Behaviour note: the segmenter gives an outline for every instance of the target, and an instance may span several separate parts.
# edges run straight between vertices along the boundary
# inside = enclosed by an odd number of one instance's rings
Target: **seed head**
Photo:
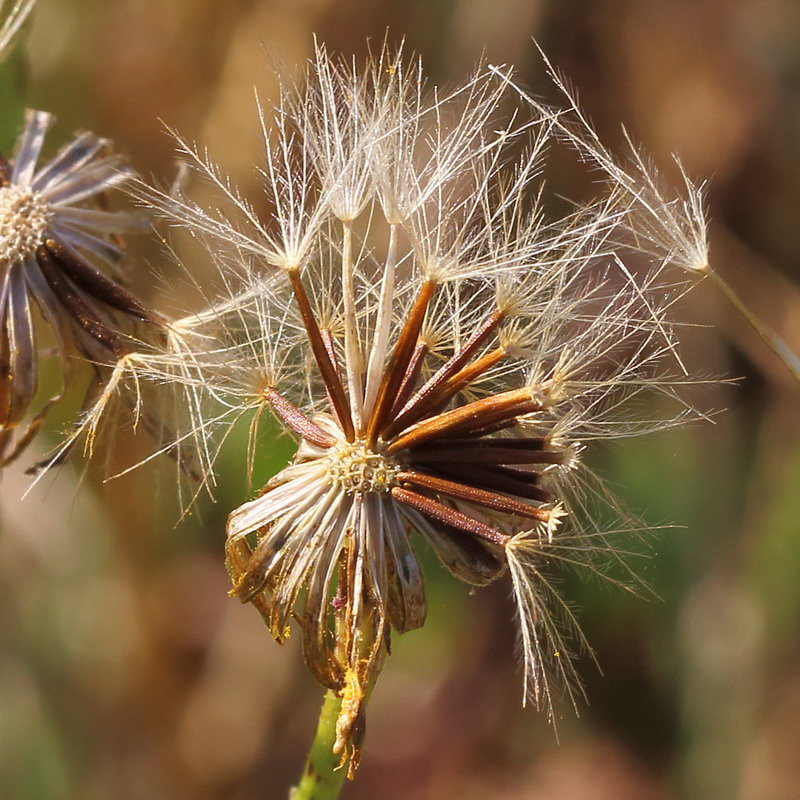
[[[138,373],[181,386],[207,469],[213,469],[214,437],[243,415],[269,409],[298,442],[297,456],[257,496],[232,512],[227,525],[227,560],[235,596],[257,607],[277,642],[285,641],[294,618],[302,630],[305,661],[319,681],[343,695],[337,746],[356,757],[364,699],[387,654],[390,633],[417,629],[427,617],[424,582],[414,548],[425,539],[452,574],[472,585],[488,584],[509,571],[520,623],[528,697],[551,711],[550,664],[570,688],[576,685],[567,631],[575,620],[547,573],[549,564],[584,565],[600,574],[595,558],[614,554],[613,533],[595,516],[584,519],[592,484],[581,483],[584,451],[592,441],[662,428],[671,419],[640,412],[645,392],[676,402],[683,377],[668,311],[684,288],[664,278],[660,260],[645,274],[634,273],[617,243],[638,218],[631,210],[629,185],[611,186],[607,194],[561,218],[549,218],[541,201],[546,148],[565,145],[556,111],[527,103],[503,123],[501,113],[510,93],[510,72],[481,67],[465,85],[446,92],[425,86],[420,66],[385,50],[362,71],[319,48],[303,83],[287,83],[269,124],[263,111],[266,162],[262,171],[271,216],[263,222],[203,154],[182,142],[184,153],[231,202],[230,208],[207,209],[189,200],[142,187],[138,191],[168,219],[206,242],[230,294],[209,309],[173,325],[184,343]],[[674,420],[692,412],[679,402]]]

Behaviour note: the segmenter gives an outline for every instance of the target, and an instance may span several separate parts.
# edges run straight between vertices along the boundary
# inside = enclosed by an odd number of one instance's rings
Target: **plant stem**
[[[341,755],[334,754],[332,750],[336,737],[336,724],[342,700],[333,692],[328,689],[321,709],[315,737],[311,745],[300,783],[290,794],[290,800],[337,800],[348,772],[346,765],[341,763]]]

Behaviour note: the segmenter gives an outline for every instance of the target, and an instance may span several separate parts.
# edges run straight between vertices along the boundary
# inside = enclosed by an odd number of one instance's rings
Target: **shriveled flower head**
[[[127,351],[118,329],[120,316],[151,320],[150,313],[106,273],[117,268],[122,255],[120,234],[140,226],[136,214],[104,209],[106,192],[128,180],[132,174],[121,158],[109,153],[109,142],[85,131],[80,134],[43,165],[37,165],[52,116],[42,111],[27,111],[25,126],[10,162],[0,155],[0,462],[6,463],[16,457],[38,428],[52,403],[59,399],[64,390],[42,404],[25,433],[10,447],[12,438],[37,394],[39,377],[37,327],[40,321],[50,328],[55,353],[63,365],[65,386],[76,354],[99,366],[119,358]]]
[[[364,699],[388,652],[390,635],[421,627],[427,615],[424,581],[416,551],[426,541],[449,571],[471,586],[486,585],[508,573],[518,613],[528,697],[550,710],[553,697],[546,670],[560,674],[571,696],[575,682],[567,631],[574,628],[572,615],[556,591],[546,565],[558,561],[600,572],[595,556],[614,555],[605,523],[582,513],[594,503],[581,480],[583,452],[594,440],[643,432],[669,424],[637,409],[636,395],[654,390],[674,399],[673,371],[680,376],[667,310],[681,289],[663,282],[658,264],[637,279],[613,245],[615,232],[632,223],[622,190],[558,219],[549,219],[540,202],[546,146],[558,145],[556,112],[525,108],[507,118],[508,77],[480,68],[466,84],[446,92],[425,85],[419,66],[384,52],[363,71],[318,49],[304,83],[287,85],[264,130],[266,161],[262,171],[270,213],[263,221],[197,151],[185,145],[185,153],[232,202],[231,208],[209,210],[187,200],[144,190],[165,216],[207,241],[231,292],[229,300],[177,325],[206,342],[190,359],[173,354],[151,369],[155,378],[183,383],[192,410],[205,393],[222,408],[196,425],[203,441],[246,412],[269,408],[298,442],[297,456],[258,495],[229,515],[227,549],[234,596],[257,607],[278,643],[299,624],[306,663],[320,682],[343,696],[336,748],[357,757]]]

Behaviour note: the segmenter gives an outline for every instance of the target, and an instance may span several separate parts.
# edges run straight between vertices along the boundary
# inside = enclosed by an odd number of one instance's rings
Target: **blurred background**
[[[578,718],[565,713],[558,726],[560,745],[544,715],[523,707],[509,587],[505,582],[471,594],[428,558],[429,621],[423,629],[398,639],[370,706],[364,762],[345,800],[700,800],[789,800],[800,797],[800,387],[712,287],[699,286],[680,313],[699,326],[689,332],[686,357],[695,373],[741,379],[704,389],[696,400],[705,409],[724,409],[712,422],[595,450],[591,462],[629,506],[654,525],[676,524],[660,533],[641,569],[655,596],[640,599],[569,579],[563,589],[574,602],[603,673],[587,658],[580,666],[590,699]],[[333,50],[360,55],[386,35],[422,55],[431,82],[462,81],[479,57],[516,66],[520,80],[541,96],[555,99],[532,37],[570,80],[605,142],[622,146],[621,123],[667,172],[676,151],[693,179],[708,179],[713,264],[758,313],[800,353],[800,5],[793,0],[418,0],[382,4],[363,0],[41,0],[25,41],[3,74],[0,148],[8,152],[20,127],[22,103],[47,109],[60,118],[50,146],[82,127],[112,138],[141,173],[167,183],[175,175],[174,146],[161,121],[203,144],[251,198],[259,198],[253,165],[261,158],[252,86],[269,95],[271,63],[297,65],[311,54],[314,33]],[[296,641],[277,648],[254,610],[230,599],[222,555],[227,512],[244,500],[243,435],[224,454],[217,505],[203,502],[180,525],[170,472],[146,468],[104,484],[101,469],[84,469],[79,457],[27,495],[23,464],[5,472],[0,483],[0,797],[16,800],[236,800],[285,798],[304,761],[322,694],[303,666]],[[134,288],[162,306],[182,288],[151,243],[131,241]],[[259,455],[257,482],[291,458],[291,442],[266,437]],[[43,454],[57,439],[80,402],[64,402],[36,446]],[[145,444],[132,441],[118,464],[128,463]],[[149,261],[163,274],[154,282]]]

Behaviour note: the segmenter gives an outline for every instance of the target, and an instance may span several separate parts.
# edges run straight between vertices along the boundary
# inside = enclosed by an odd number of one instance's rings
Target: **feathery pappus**
[[[287,82],[271,115],[261,111],[266,159],[261,169],[269,211],[262,219],[203,153],[182,141],[183,155],[225,196],[227,205],[209,210],[183,195],[138,186],[139,197],[207,245],[229,292],[227,299],[171,325],[171,347],[157,359],[137,361],[136,374],[184,389],[191,422],[208,470],[213,470],[214,437],[242,415],[270,410],[299,444],[294,460],[228,518],[227,559],[235,596],[256,606],[279,644],[299,625],[306,664],[318,680],[342,696],[335,749],[357,766],[365,702],[389,649],[390,636],[423,626],[427,613],[424,580],[415,550],[427,542],[447,569],[469,585],[482,586],[509,574],[519,622],[527,698],[551,711],[555,695],[547,672],[557,673],[572,700],[578,682],[570,659],[584,643],[548,569],[558,563],[604,574],[604,559],[615,559],[614,529],[592,514],[594,490],[585,488],[583,454],[593,441],[662,429],[695,413],[678,398],[680,384],[689,382],[678,355],[669,310],[686,287],[666,274],[671,257],[651,258],[648,272],[637,271],[627,263],[638,218],[629,187],[611,179],[598,200],[551,219],[541,196],[548,147],[570,146],[562,111],[530,102],[505,115],[514,93],[510,70],[481,66],[466,84],[446,91],[427,86],[419,64],[385,49],[362,70],[317,48],[304,82]],[[655,392],[676,404],[674,416],[653,418],[641,396]],[[642,238],[654,238],[650,219]]]

